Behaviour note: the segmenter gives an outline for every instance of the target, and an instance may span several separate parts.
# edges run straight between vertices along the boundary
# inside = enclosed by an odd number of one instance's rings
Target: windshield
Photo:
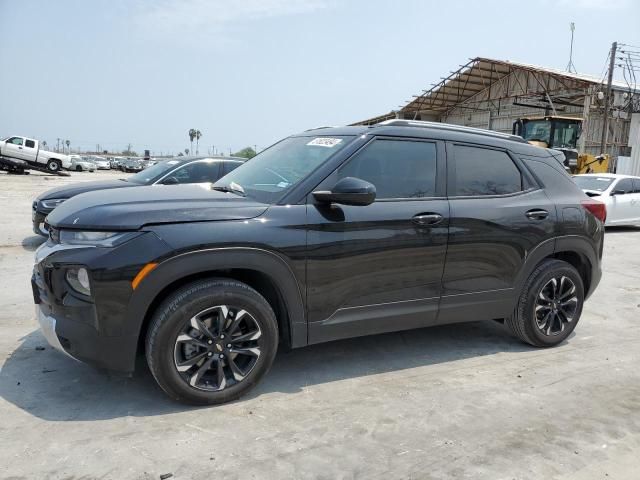
[[[579,133],[579,126],[577,123],[569,121],[556,121],[554,131],[553,142],[552,144],[553,148],[566,148],[575,149]]]
[[[353,137],[347,136],[319,137],[290,137],[283,140],[257,155],[221,179],[215,186],[220,187],[228,187],[264,203],[275,203],[296,185],[330,157],[345,147]]]
[[[539,141],[547,143],[549,146],[550,142],[550,138],[551,122],[544,120],[535,120],[526,122],[523,126],[523,132],[522,136],[525,140],[530,141]]]
[[[585,176],[574,176],[573,178],[576,184],[583,190],[589,190],[601,192],[605,191],[611,184],[614,179],[609,177]]]
[[[126,179],[129,182],[146,185],[150,183],[160,176],[174,168],[175,168],[179,161],[173,160],[166,160],[168,161],[163,161],[149,167],[142,171],[131,176]]]

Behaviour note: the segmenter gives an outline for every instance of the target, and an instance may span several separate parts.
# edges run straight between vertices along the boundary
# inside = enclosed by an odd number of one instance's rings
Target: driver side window
[[[338,170],[338,179],[349,177],[355,177],[372,183],[376,188],[376,199],[411,198],[435,197],[436,175],[436,144],[432,142],[397,140],[375,140],[346,164]]]
[[[12,143],[10,144],[21,146],[23,145],[23,139],[20,137],[11,137],[13,138],[9,139],[7,143]]]

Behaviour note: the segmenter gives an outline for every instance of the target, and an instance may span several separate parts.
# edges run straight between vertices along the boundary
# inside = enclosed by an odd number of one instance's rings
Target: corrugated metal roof
[[[603,79],[590,75],[573,73],[525,63],[505,61],[481,57],[476,57],[428,89],[417,95],[404,106],[400,108],[400,112],[415,112],[428,110],[435,113],[444,112],[484,90],[502,78],[517,70],[549,75],[562,83],[569,83],[571,87],[584,89],[592,85],[599,85],[603,83]],[[395,111],[357,123],[370,125],[395,117]],[[612,85],[614,89],[628,91],[630,87],[626,82],[614,81]],[[636,91],[640,91],[640,87],[636,85],[631,88]]]

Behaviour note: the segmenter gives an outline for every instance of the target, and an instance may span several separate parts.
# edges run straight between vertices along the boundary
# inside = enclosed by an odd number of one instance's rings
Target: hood
[[[67,199],[79,194],[91,191],[127,187],[134,187],[136,184],[121,180],[110,180],[106,181],[100,181],[88,182],[62,186],[49,190],[38,196],[36,200],[58,199],[61,198]]]
[[[267,204],[258,203],[253,200],[230,193],[219,192],[211,189],[211,184],[187,184],[166,186],[139,186],[116,192],[103,190],[81,194],[61,204],[47,218],[47,222],[57,228],[109,230],[134,230],[150,224],[156,224],[249,219],[260,215],[268,208]]]

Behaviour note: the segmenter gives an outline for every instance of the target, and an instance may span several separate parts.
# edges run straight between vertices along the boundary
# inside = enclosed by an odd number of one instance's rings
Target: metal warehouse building
[[[632,144],[636,145],[635,151],[640,149],[640,91],[637,86],[615,80],[612,85],[612,98],[609,116],[606,152],[600,152],[603,121],[605,86],[602,79],[588,75],[576,74],[538,66],[479,57],[471,60],[396,111],[358,122],[357,124],[368,125],[394,118],[443,122],[488,129],[511,133],[513,123],[519,118],[553,115],[583,118],[583,132],[578,141],[578,151],[595,155],[609,152],[615,160],[618,156],[630,156]],[[633,156],[640,156],[640,151],[636,151]]]

